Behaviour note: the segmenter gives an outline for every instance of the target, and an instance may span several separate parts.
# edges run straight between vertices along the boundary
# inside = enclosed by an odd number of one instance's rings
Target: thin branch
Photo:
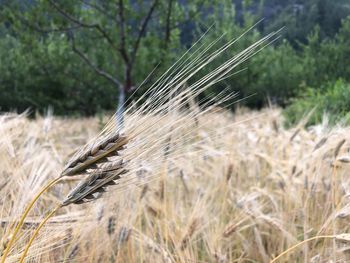
[[[85,23],[69,14],[66,12],[58,5],[53,1],[52,0],[48,0],[48,1],[60,14],[73,23],[85,28],[93,28],[97,30],[107,41],[115,50],[116,47],[114,42],[105,30],[103,30],[99,24],[89,24]]]
[[[172,4],[173,0],[169,0],[168,5],[166,21],[165,36],[165,50],[167,47],[170,39],[171,27],[171,18]]]
[[[28,218],[24,221],[23,226],[23,228],[31,228],[35,227],[39,225],[42,219]],[[77,219],[58,219],[51,220],[48,225],[61,224],[67,224],[77,222]],[[3,227],[15,223],[13,219],[13,218],[8,217],[10,218],[4,218],[0,219],[0,226]]]
[[[82,4],[88,7],[90,7],[98,11],[102,14],[110,18],[111,19],[113,19],[113,17],[109,12],[108,14],[108,10],[101,6],[97,4],[94,4],[89,1],[79,0]]]
[[[120,30],[120,45],[118,49],[122,57],[127,65],[129,65],[129,61],[130,62],[128,54],[126,50],[126,41],[125,30],[125,26],[124,9],[123,0],[119,0],[118,5],[118,11]]]
[[[72,42],[72,48],[74,52],[80,56],[82,60],[94,70],[98,75],[102,76],[108,80],[112,82],[120,87],[122,87],[122,85],[120,81],[108,73],[101,69],[96,66],[83,52],[78,49],[77,48],[75,44],[74,36],[73,34],[71,38]]]
[[[139,33],[133,48],[131,62],[132,65],[134,63],[141,39],[144,34],[147,27],[149,21],[156,6],[158,2],[158,0],[154,0],[145,18],[140,27]]]
[[[74,26],[70,27],[54,28],[42,28],[36,24],[32,24],[22,18],[20,18],[21,22],[29,28],[33,29],[33,30],[44,34],[58,32],[67,32],[73,30],[79,29],[82,27],[79,25]]]

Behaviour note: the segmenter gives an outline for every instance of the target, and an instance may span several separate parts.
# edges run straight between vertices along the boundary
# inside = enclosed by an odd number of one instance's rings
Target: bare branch
[[[41,223],[41,219],[29,218],[28,218],[24,221],[23,228],[31,228],[36,227]],[[69,219],[61,218],[57,218],[49,221],[48,225],[61,224],[67,224],[77,222],[77,219]],[[7,218],[1,218],[0,221],[0,226],[3,227],[10,225],[15,223],[13,219],[14,218],[9,217]]]
[[[171,29],[171,18],[172,4],[173,0],[168,0],[168,6],[166,20],[165,37],[165,48],[167,48],[170,39]]]
[[[82,60],[94,70],[98,75],[102,76],[108,80],[112,82],[120,88],[122,88],[122,85],[120,81],[108,73],[103,70],[99,68],[81,51],[76,47],[74,37],[72,34],[72,48],[74,52],[80,56]]]
[[[126,50],[126,43],[125,28],[124,9],[123,0],[119,0],[118,5],[118,11],[120,30],[120,45],[118,49],[122,57],[127,65],[129,65],[129,61],[130,62],[128,54]]]
[[[140,27],[139,33],[133,48],[131,61],[131,65],[134,62],[141,39],[144,34],[147,27],[149,21],[156,6],[158,2],[158,0],[154,0],[147,14]]]
[[[108,10],[101,6],[100,5],[91,3],[91,1],[78,0],[82,3],[82,4],[88,7],[90,7],[98,11],[102,14],[111,19],[113,19],[113,17],[108,11]]]
[[[93,28],[97,30],[107,41],[113,48],[114,49],[116,49],[115,43],[114,42],[107,32],[101,28],[102,27],[98,24],[89,24],[85,23],[66,12],[58,5],[53,1],[52,0],[48,0],[49,3],[64,17],[68,20],[75,24],[79,25],[80,27],[87,28]]]
[[[82,28],[78,25],[70,27],[58,28],[42,28],[36,24],[32,24],[28,22],[28,21],[21,18],[20,17],[21,22],[26,26],[29,28],[33,29],[35,31],[46,34],[46,33],[63,32],[67,32],[73,30],[79,29]]]

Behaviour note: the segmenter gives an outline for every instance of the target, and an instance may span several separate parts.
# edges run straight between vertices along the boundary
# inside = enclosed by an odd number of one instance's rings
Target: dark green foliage
[[[291,123],[297,121],[293,116],[298,116],[313,107],[313,103],[340,86],[345,87],[350,83],[350,17],[346,18],[350,13],[350,3],[345,0],[334,1],[328,0],[292,1],[259,0],[189,1],[168,0],[158,2],[146,30],[142,36],[135,58],[135,62],[130,68],[130,76],[131,84],[136,87],[144,80],[155,67],[160,64],[151,77],[135,95],[135,99],[139,96],[210,26],[216,24],[204,40],[209,43],[222,35],[222,44],[237,37],[263,17],[264,21],[257,25],[220,58],[208,67],[201,71],[197,77],[202,76],[266,34],[285,25],[281,38],[257,54],[237,69],[243,71],[208,89],[199,99],[205,100],[214,96],[225,88],[229,92],[239,92],[240,98],[247,98],[242,103],[248,106],[258,108],[264,106],[268,100],[283,106],[288,106],[287,115]],[[72,35],[78,48],[97,66],[125,85],[127,82],[125,73],[127,65],[119,49],[121,42],[121,33],[116,20],[118,10],[116,1],[81,0],[77,1],[52,1],[84,23],[100,25],[112,38],[112,46],[97,30],[90,28],[76,28],[77,24],[67,20],[53,6],[48,0],[25,1],[15,0],[6,0],[1,4],[7,8],[0,9],[0,111],[16,110],[21,112],[27,109],[43,111],[51,104],[56,114],[75,114],[92,115],[104,110],[113,111],[117,108],[118,94],[120,90],[115,84],[97,73],[72,50]],[[126,22],[125,31],[126,35],[125,42],[126,52],[131,56],[139,28],[152,1],[124,1]],[[105,13],[87,4],[103,4],[108,13]],[[328,106],[319,110],[318,117],[323,110],[328,110]],[[310,100],[306,99],[305,94],[310,95]]]
[[[350,124],[350,84],[340,79],[334,83],[330,83],[319,89],[309,88],[305,89],[303,96],[300,98],[295,100],[291,105],[287,107],[284,113],[287,120],[287,125],[295,124],[301,120],[308,113],[312,111],[312,113],[307,124],[312,125],[319,123],[323,120],[324,116],[327,116],[331,125],[341,121],[346,124]]]
[[[0,80],[0,110],[16,110],[21,112],[29,108],[33,110],[43,110],[51,104],[54,108],[55,113],[60,114],[70,114],[83,113],[89,115],[94,114],[99,106],[103,105],[108,109],[115,107],[116,95],[115,88],[108,84],[104,79],[96,77],[87,66],[81,63],[79,59],[73,55],[71,49],[67,45],[64,39],[54,39],[50,38],[33,43],[30,47],[12,36],[8,35],[0,40],[0,55],[1,57],[0,72],[2,72]]]
[[[314,29],[315,25],[319,25],[320,29],[320,39],[331,38],[338,32],[341,24],[341,20],[347,17],[350,13],[350,2],[347,0],[306,0],[286,0],[282,1],[278,0],[265,0],[264,11],[264,16],[267,17],[264,30],[268,32],[273,29],[277,29],[283,26],[285,26],[289,29],[284,32],[284,36],[294,45],[298,45],[298,42],[306,43],[308,34]]]
[[[324,113],[328,114],[331,122],[333,124],[341,119],[349,117],[350,107],[350,66],[349,62],[350,54],[350,16],[343,21],[341,29],[334,39],[319,40],[317,32],[309,38],[309,45],[304,46],[302,65],[305,74],[304,81],[299,90],[298,96],[294,98],[291,104],[286,110],[287,121],[291,124],[296,123],[303,114],[315,107],[317,107],[308,124],[314,124],[321,121]]]

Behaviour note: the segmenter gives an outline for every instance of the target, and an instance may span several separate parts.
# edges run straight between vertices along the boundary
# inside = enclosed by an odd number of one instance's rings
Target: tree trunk
[[[125,87],[121,86],[119,86],[118,104],[118,106],[116,114],[116,125],[118,129],[119,129],[123,128],[124,124],[124,120],[125,102]]]
[[[125,75],[125,82],[124,86],[119,86],[119,90],[118,105],[116,116],[117,126],[119,129],[123,128],[124,124],[124,120],[125,104],[126,94],[132,90],[132,82],[131,75],[132,67],[129,65],[126,66]]]

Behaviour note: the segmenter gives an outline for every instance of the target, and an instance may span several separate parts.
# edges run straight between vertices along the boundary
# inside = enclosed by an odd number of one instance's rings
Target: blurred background
[[[260,21],[223,57],[204,70],[204,74],[268,33],[282,28],[281,37],[240,67],[245,70],[214,86],[201,95],[205,98],[214,96],[224,88],[231,92],[239,92],[239,98],[247,98],[239,103],[251,108],[259,109],[272,103],[284,108],[287,123],[294,124],[307,112],[317,107],[309,122],[314,123],[321,121],[324,113],[329,113],[330,122],[350,119],[350,23],[350,0],[212,0],[208,1],[198,0],[112,0],[58,0],[0,0],[0,111],[13,111],[22,112],[29,108],[33,112],[45,113],[49,106],[53,108],[55,115],[86,116],[115,111],[119,102],[129,97],[142,82],[146,80],[133,96],[137,98],[190,47],[210,28],[203,40],[208,44],[221,36],[222,43],[232,40]]]

